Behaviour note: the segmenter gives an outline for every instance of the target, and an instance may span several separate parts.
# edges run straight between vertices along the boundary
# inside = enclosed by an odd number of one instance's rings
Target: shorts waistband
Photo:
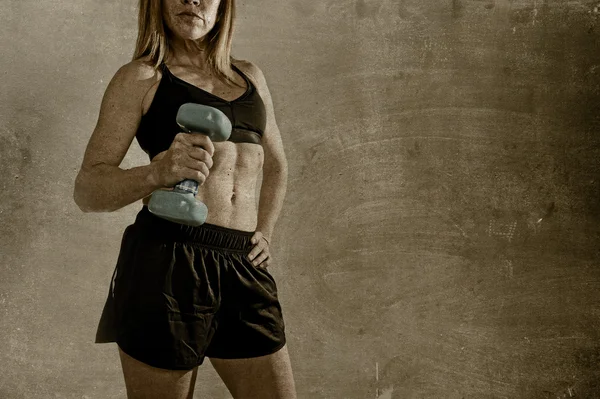
[[[161,239],[178,242],[190,242],[213,248],[244,252],[250,250],[252,246],[251,241],[254,232],[238,230],[212,224],[206,223],[196,227],[180,224],[163,219],[151,213],[146,205],[143,207],[137,215],[134,225],[138,226],[142,229],[144,234]]]

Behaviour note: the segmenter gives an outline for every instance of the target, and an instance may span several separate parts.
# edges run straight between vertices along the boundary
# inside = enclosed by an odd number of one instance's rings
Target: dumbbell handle
[[[176,191],[183,192],[187,192],[191,193],[195,196],[197,195],[198,191],[199,184],[197,181],[190,179],[186,179],[175,185],[173,190]]]

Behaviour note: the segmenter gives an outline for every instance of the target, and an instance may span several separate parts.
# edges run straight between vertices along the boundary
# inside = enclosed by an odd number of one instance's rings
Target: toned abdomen
[[[215,151],[213,157],[213,164],[207,179],[199,188],[197,199],[205,203],[208,209],[207,223],[244,231],[254,231],[257,223],[257,211],[256,184],[263,165],[264,153],[262,146],[251,143],[236,143],[228,142],[214,142]],[[144,204],[149,200],[144,199]]]

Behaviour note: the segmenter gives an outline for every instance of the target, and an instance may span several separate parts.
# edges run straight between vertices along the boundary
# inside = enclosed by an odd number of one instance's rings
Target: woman
[[[117,342],[129,398],[192,398],[197,368],[207,356],[235,398],[296,398],[295,390],[275,281],[266,268],[271,264],[269,246],[286,191],[287,165],[279,131],[274,118],[272,101],[262,72],[252,63],[230,58],[234,16],[234,0],[140,0],[139,31],[134,60],[120,68],[111,81],[104,96],[97,125],[91,137],[75,184],[74,199],[84,212],[114,211],[143,198],[144,205],[133,224],[127,227],[107,299],[98,328],[96,342]],[[171,187],[185,178],[200,182],[197,198],[210,209],[205,224],[195,228],[170,222],[149,213],[147,206],[149,194],[158,189]],[[206,135],[182,133],[175,121],[178,106],[190,102],[212,106],[224,112],[232,120],[233,130],[229,141],[212,143]],[[125,170],[118,167],[135,136],[152,161],[147,165]],[[255,190],[261,168],[263,176],[257,210]]]

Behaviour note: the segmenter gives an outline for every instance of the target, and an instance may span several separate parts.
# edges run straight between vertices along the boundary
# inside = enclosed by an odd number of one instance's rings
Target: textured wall
[[[255,61],[268,77],[290,165],[289,191],[274,239],[276,264],[270,269],[278,280],[300,398],[600,398],[600,165],[600,4],[595,1],[519,0],[251,0],[240,1],[235,56]],[[115,344],[96,345],[93,340],[124,227],[132,221],[139,203],[112,214],[81,214],[71,200],[73,181],[95,122],[104,89],[115,71],[131,57],[136,31],[136,1],[1,1],[0,23],[2,87],[0,101],[0,398],[124,398],[124,388]],[[230,397],[208,361],[201,369],[197,386],[198,397],[224,399]],[[147,161],[135,143],[124,167]]]

